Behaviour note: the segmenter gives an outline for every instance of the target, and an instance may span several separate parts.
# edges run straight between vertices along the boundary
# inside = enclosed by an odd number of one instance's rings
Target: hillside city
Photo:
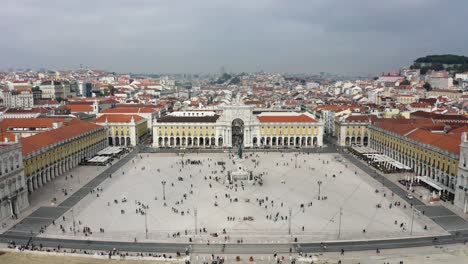
[[[222,67],[218,74],[146,74],[120,73],[94,69],[82,65],[75,70],[15,69],[0,71],[0,231],[10,243],[15,239],[88,239],[109,241],[194,243],[223,245],[221,253],[227,244],[264,243],[275,231],[284,230],[285,234],[276,234],[274,240],[296,245],[283,251],[307,256],[307,245],[296,247],[300,242],[311,241],[310,250],[326,250],[322,241],[390,238],[425,237],[430,245],[438,235],[460,242],[465,241],[468,226],[468,58],[454,55],[430,55],[376,76],[344,77],[324,72],[316,74],[295,74],[260,72],[233,73]],[[300,216],[330,199],[331,204],[320,209],[326,221],[315,214]],[[342,186],[362,186],[355,196],[339,196],[349,191]],[[371,213],[382,207],[389,211],[377,221]],[[346,206],[345,201],[354,199],[362,208]],[[262,198],[246,191],[261,187]],[[148,222],[163,220],[148,230]],[[308,174],[324,177],[309,181]],[[117,219],[129,224],[110,225]],[[296,186],[279,196],[289,184]],[[144,214],[146,229],[139,228]],[[109,210],[98,219],[95,213]],[[94,199],[107,199],[99,205]],[[215,213],[214,208],[221,208],[225,211]],[[159,177],[152,183],[151,175]]]

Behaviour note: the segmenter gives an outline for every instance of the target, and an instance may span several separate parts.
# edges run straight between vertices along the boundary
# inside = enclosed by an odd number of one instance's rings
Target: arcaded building
[[[213,148],[234,147],[240,145],[247,148],[272,147],[288,147],[309,148],[323,146],[323,123],[308,113],[298,112],[263,112],[254,115],[254,107],[239,103],[231,105],[225,105],[214,111],[188,111],[178,112],[156,119],[153,123],[153,147],[158,148],[164,147],[173,148]]]
[[[23,164],[21,152],[21,144],[17,143],[1,143],[0,146],[0,221],[9,218],[16,218],[18,214],[29,206],[26,182],[23,171]]]
[[[27,191],[31,193],[51,181],[75,167],[81,162],[93,157],[98,152],[108,146],[107,133],[107,128],[92,123],[76,119],[65,123],[59,128],[46,132],[25,138],[21,139],[22,147],[24,173],[26,180]]]

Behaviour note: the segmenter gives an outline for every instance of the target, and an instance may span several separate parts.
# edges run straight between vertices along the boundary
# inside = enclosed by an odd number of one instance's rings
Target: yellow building
[[[393,109],[384,109],[386,110],[382,113],[382,117],[385,118],[394,118],[398,116],[400,116],[400,110],[396,108],[391,108]]]
[[[135,146],[140,143],[143,137],[148,134],[147,120],[139,115],[115,114],[105,114],[96,119],[95,123],[99,125],[104,126],[108,129],[108,141],[110,146]]]
[[[64,123],[62,127],[39,134],[28,137],[21,140],[25,176],[29,193],[39,188],[43,185],[64,173],[75,167],[81,162],[92,157],[99,151],[107,146],[107,133],[106,128],[84,121],[75,119],[69,122]]]
[[[396,98],[397,103],[404,104],[409,104],[417,101],[417,98],[415,96],[411,95],[398,95]]]
[[[153,122],[153,147],[187,147],[191,148],[206,147],[232,147],[240,145],[250,148],[265,147],[315,147],[322,146],[323,134],[323,123],[315,120],[310,113],[287,112],[266,112],[254,115],[252,111],[254,107],[243,105],[230,105],[222,107],[222,111],[192,111],[176,112],[171,115],[162,117]]]
[[[199,112],[199,116],[167,116],[159,118],[153,131],[157,135],[156,142],[158,147],[200,147],[223,146],[224,142],[222,137],[219,137],[216,125],[219,115],[203,115]]]
[[[335,122],[335,133],[338,146],[367,146],[369,139],[368,127],[377,120],[377,116],[373,115],[350,115],[337,119]]]
[[[430,120],[409,120],[401,119],[399,120],[387,120],[378,122],[374,125],[369,127],[369,146],[373,149],[411,168],[417,176],[421,176],[422,181],[427,181],[428,186],[436,186],[435,190],[438,191],[449,200],[453,200],[455,193],[455,185],[457,180],[460,146],[461,131],[455,130],[448,133],[444,133],[445,124],[441,123],[435,123]]]

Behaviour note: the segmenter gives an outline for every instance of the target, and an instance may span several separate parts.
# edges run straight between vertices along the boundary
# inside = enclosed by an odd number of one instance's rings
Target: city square
[[[258,152],[243,152],[241,162],[236,158],[237,153],[222,152],[216,153],[140,153],[94,189],[71,209],[54,221],[40,236],[47,237],[123,241],[161,241],[205,243],[267,243],[290,242],[296,238],[300,241],[369,240],[373,239],[439,235],[447,233],[417,210],[412,210],[411,205],[387,189],[381,182],[377,182],[337,153],[273,152]],[[248,171],[252,171],[255,181],[239,180],[229,184],[227,174],[238,169],[239,163]]]

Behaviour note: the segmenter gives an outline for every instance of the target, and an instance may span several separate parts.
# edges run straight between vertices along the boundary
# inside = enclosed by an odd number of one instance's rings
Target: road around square
[[[343,250],[372,250],[376,248],[386,249],[415,247],[461,243],[468,239],[468,233],[464,231],[464,223],[459,230],[450,235],[446,235],[393,239],[372,239],[347,241],[332,241],[326,242],[327,248],[325,249],[322,243],[300,240],[296,243],[278,243],[279,241],[258,241],[245,244],[236,244],[234,240],[231,244],[227,243],[225,247],[220,244],[213,244],[207,245],[204,240],[200,245],[197,240],[193,243],[175,242],[158,243],[141,241],[137,243],[100,240],[90,236],[85,240],[68,237],[62,238],[33,237],[32,241],[27,233],[12,229],[0,236],[0,241],[5,242],[11,240],[24,244],[31,241],[37,244],[41,242],[44,246],[53,247],[59,246],[84,250],[107,250],[118,248],[123,251],[144,252],[179,252],[189,249],[193,252],[229,253],[233,254],[286,252],[291,249],[295,252],[333,252]],[[367,181],[372,178],[376,179],[373,183],[381,183],[383,177],[348,154],[338,150],[349,162],[347,166],[357,166],[370,175],[363,175],[363,180]],[[82,192],[98,186],[107,179],[109,170],[98,175],[95,180],[79,190]],[[110,168],[113,173],[117,173],[121,167],[131,162],[131,158],[137,153],[134,152]],[[387,187],[404,200],[404,191],[391,182],[383,181]],[[28,229],[41,224],[36,221],[43,219],[26,217],[32,224],[23,223],[22,227]],[[70,198],[63,203],[73,205],[78,203],[80,199]],[[55,214],[63,210],[68,211],[71,207],[57,207]],[[327,154],[337,154],[329,147],[324,149]],[[416,208],[420,208],[424,204],[418,204],[419,200],[415,199]],[[458,222],[467,222],[460,218]],[[220,155],[219,151],[214,155]],[[152,155],[146,153],[140,155]],[[43,207],[36,211],[42,211]],[[438,217],[432,220],[438,221]],[[435,236],[438,240],[434,241]]]

